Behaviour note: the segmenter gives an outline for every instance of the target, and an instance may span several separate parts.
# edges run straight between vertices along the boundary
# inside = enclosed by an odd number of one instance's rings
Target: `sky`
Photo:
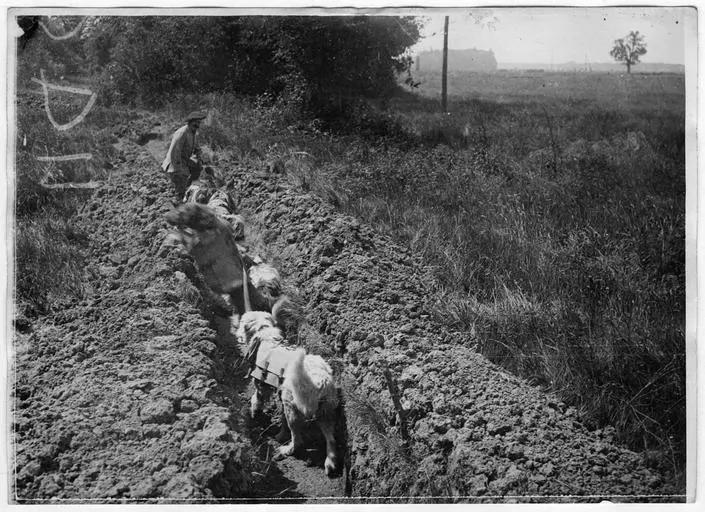
[[[647,53],[641,57],[641,62],[684,64],[684,52],[686,19],[693,26],[697,17],[695,9],[672,7],[604,7],[536,8],[523,7],[519,8],[492,8],[453,10],[443,13],[428,11],[428,22],[421,34],[425,36],[414,48],[414,52],[443,49],[443,14],[449,14],[449,49],[475,48],[494,51],[497,63],[520,63],[607,62],[614,61],[609,54],[615,39],[622,38],[634,29],[646,37]]]

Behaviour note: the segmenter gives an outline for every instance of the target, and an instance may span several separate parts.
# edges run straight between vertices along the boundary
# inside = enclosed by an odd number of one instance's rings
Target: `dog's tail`
[[[294,405],[307,417],[311,417],[316,413],[318,404],[318,397],[317,388],[304,366],[304,361],[306,354],[305,349],[300,348],[295,351],[294,358],[285,369],[284,376],[284,385],[292,391]]]

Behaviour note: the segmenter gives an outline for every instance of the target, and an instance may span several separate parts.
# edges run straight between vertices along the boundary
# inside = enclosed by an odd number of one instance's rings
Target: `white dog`
[[[167,222],[176,227],[175,233],[170,234],[167,241],[169,245],[180,245],[195,259],[199,269],[209,287],[215,292],[228,294],[239,315],[251,310],[269,311],[272,307],[267,300],[259,294],[256,288],[249,286],[245,261],[237,245],[232,227],[209,207],[198,203],[183,203],[165,215]]]
[[[274,321],[272,316],[270,313],[262,311],[249,311],[244,313],[240,319],[238,328],[236,332],[236,338],[238,343],[246,347],[249,346],[249,342],[253,336],[264,327],[274,327]]]
[[[326,440],[326,457],[324,465],[326,474],[329,476],[337,470],[338,465],[335,438],[336,413],[338,405],[338,392],[334,382],[332,369],[324,359],[317,355],[306,354],[302,347],[295,351],[293,359],[285,369],[281,392],[284,417],[291,433],[291,441],[279,449],[280,456],[292,455],[302,444],[301,430],[305,423],[315,418]]]
[[[289,429],[291,436],[290,442],[279,449],[279,456],[289,456],[302,445],[302,428],[306,422],[315,419],[326,440],[326,458],[324,466],[327,475],[331,475],[338,467],[334,433],[338,403],[338,391],[335,385],[332,369],[320,356],[307,354],[303,348],[297,349],[284,345],[284,339],[279,329],[273,326],[273,319],[270,314],[259,312],[247,312],[242,316],[237,333],[238,341],[246,343],[247,351],[246,359],[249,365],[249,375],[253,377],[256,390],[251,399],[250,413],[253,418],[274,390],[279,389],[281,395],[283,410],[282,426],[284,433]]]

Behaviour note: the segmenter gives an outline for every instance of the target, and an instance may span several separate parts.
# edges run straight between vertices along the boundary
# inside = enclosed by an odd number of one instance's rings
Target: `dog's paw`
[[[330,457],[326,457],[324,465],[325,471],[326,476],[330,477],[336,474],[337,470],[337,466],[335,460]]]
[[[295,449],[294,443],[292,442],[282,446],[278,449],[278,454],[281,458],[285,457],[290,456],[294,453]]]

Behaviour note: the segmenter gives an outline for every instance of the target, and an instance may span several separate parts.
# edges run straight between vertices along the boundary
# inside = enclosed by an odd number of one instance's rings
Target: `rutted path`
[[[87,296],[34,323],[32,332],[17,335],[15,437],[17,470],[15,490],[20,501],[58,499],[69,500],[212,500],[237,496],[293,499],[344,495],[346,478],[326,479],[313,451],[314,467],[295,457],[272,463],[266,456],[273,446],[268,433],[258,436],[264,424],[245,421],[247,390],[228,323],[216,317],[190,260],[160,246],[167,232],[164,214],[171,208],[169,183],[153,159],[162,154],[165,140],[151,140],[143,147],[123,141],[120,146],[126,157],[109,183],[88,200],[79,220],[89,233],[86,267]],[[501,501],[514,497],[553,501],[576,495],[592,501],[606,499],[674,501],[673,491],[656,469],[646,467],[641,456],[615,445],[611,429],[588,432],[574,411],[481,358],[472,348],[473,341],[461,333],[451,332],[432,320],[424,291],[432,275],[417,258],[358,221],[339,214],[316,197],[295,192],[281,175],[233,161],[218,164],[230,174],[247,223],[249,250],[263,252],[307,302],[307,346],[328,358],[341,376],[345,392],[353,495],[361,498],[442,496],[463,501]],[[411,439],[403,445],[399,421],[382,373],[387,366],[398,381]],[[157,118],[144,119],[145,134]]]

